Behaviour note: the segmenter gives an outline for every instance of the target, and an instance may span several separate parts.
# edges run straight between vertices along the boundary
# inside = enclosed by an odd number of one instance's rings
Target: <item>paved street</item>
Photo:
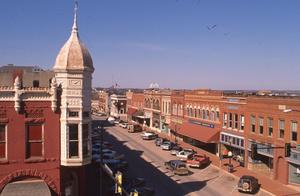
[[[107,127],[106,130],[105,140],[109,141],[114,144],[114,149],[125,156],[129,164],[128,172],[131,176],[138,177],[142,177],[146,179],[147,185],[154,188],[157,196],[174,195],[239,195],[243,195],[236,190],[236,186],[238,179],[224,171],[220,172],[217,167],[211,165],[201,170],[197,169],[190,169],[193,174],[186,176],[177,176],[165,169],[164,162],[172,159],[176,159],[176,157],[171,155],[168,151],[164,151],[154,145],[154,141],[146,141],[142,140],[139,133],[128,133],[127,130],[117,126]],[[256,195],[264,196],[271,195],[263,191],[259,191]]]

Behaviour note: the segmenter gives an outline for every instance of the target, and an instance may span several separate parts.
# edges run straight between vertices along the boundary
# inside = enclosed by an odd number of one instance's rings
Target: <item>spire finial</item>
[[[74,10],[74,20],[73,24],[72,31],[73,32],[77,33],[78,32],[77,21],[77,15],[78,5],[78,1],[76,0],[74,2],[75,5]]]

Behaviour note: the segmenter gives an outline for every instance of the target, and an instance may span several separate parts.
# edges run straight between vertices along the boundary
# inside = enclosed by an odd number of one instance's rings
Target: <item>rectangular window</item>
[[[73,158],[76,157],[76,159],[79,155],[78,144],[79,141],[77,140],[79,139],[78,136],[78,124],[70,124],[68,125],[69,133],[69,158]]]
[[[233,116],[232,118],[232,113],[229,113],[229,128],[232,128],[232,122],[233,118],[232,120]]]
[[[218,110],[216,113],[216,121],[219,121],[220,115]]]
[[[273,119],[272,118],[268,118],[268,136],[272,137],[273,135]]]
[[[35,157],[42,157],[43,155],[43,135],[42,131],[43,127],[41,124],[32,124],[26,126],[27,128],[26,138],[27,138],[26,157],[26,158]]]
[[[279,120],[279,138],[283,138],[282,139],[284,138],[285,130],[285,121],[283,120]]]
[[[263,122],[264,124],[263,120],[264,122],[264,120],[261,116],[259,119],[259,133],[262,134],[263,134],[264,130]]]
[[[6,158],[6,126],[2,124],[0,124],[0,159],[2,158]]]
[[[296,121],[292,121],[291,124],[291,141],[296,142],[297,142],[297,122]]]
[[[244,130],[245,123],[245,119],[244,115],[240,115],[240,130]]]
[[[255,116],[251,115],[250,119],[251,127],[251,132],[255,133],[256,129],[255,125],[256,127],[256,121]]]
[[[234,114],[234,129],[238,129],[238,114]]]
[[[89,148],[88,143],[89,145],[89,136],[88,138],[89,132],[89,125],[87,124],[83,124],[82,127],[82,139],[83,143],[82,145],[83,157],[84,157],[88,156]]]
[[[227,127],[227,113],[224,113],[223,116],[223,127]]]
[[[33,80],[33,87],[39,87],[39,80]]]
[[[69,117],[78,117],[79,116],[79,112],[77,111],[69,111]]]
[[[244,140],[242,138],[241,141],[240,146],[243,147],[244,147]]]

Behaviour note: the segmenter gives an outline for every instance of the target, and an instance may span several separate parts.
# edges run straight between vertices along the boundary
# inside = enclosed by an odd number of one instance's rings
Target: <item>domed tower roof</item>
[[[68,40],[61,49],[58,55],[57,56],[56,61],[54,67],[53,66],[54,71],[76,71],[89,70],[93,72],[94,71],[93,62],[90,54],[88,50],[80,40],[78,33],[77,20],[77,5],[75,6],[74,21],[71,34]]]

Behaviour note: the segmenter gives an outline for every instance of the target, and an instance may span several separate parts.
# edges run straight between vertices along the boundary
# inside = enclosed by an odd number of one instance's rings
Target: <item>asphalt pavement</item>
[[[165,162],[176,158],[176,156],[172,156],[169,151],[165,151],[156,146],[155,145],[153,140],[147,141],[141,139],[140,134],[142,133],[128,133],[127,129],[124,129],[116,125],[117,126],[107,126],[105,131],[104,140],[111,142],[113,145],[115,150],[120,154],[124,154],[127,161],[128,161],[129,165],[126,176],[135,177],[141,177],[146,179],[146,185],[155,189],[155,195],[160,196],[176,196],[189,195],[193,196],[200,195],[208,196],[239,195],[245,195],[237,192],[237,178],[223,171],[212,165],[210,165],[203,169],[190,169],[191,174],[186,176],[177,176],[165,168],[164,163]],[[264,196],[272,195],[262,190],[255,195]]]

